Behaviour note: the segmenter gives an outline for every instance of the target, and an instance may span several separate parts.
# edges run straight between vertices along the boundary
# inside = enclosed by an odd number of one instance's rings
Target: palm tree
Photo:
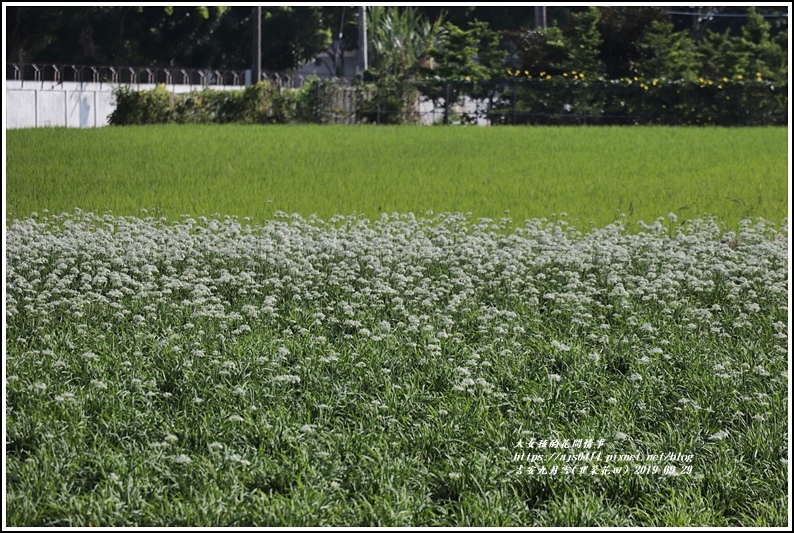
[[[367,26],[368,40],[373,53],[371,67],[366,73],[374,78],[378,91],[378,121],[402,123],[416,121],[419,94],[413,79],[421,66],[425,66],[430,59],[430,51],[436,47],[445,30],[442,26],[442,16],[432,23],[414,7],[394,7],[374,6],[367,9]]]
[[[438,43],[444,31],[441,17],[432,23],[427,19],[414,7],[374,6],[368,9],[368,31],[373,53],[373,68],[380,76],[389,75],[401,78],[409,77],[419,65],[429,58],[429,53]]]

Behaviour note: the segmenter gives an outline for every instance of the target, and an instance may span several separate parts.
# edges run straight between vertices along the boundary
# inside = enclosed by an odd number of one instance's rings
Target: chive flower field
[[[581,234],[562,216],[516,224],[508,219],[476,219],[459,213],[385,214],[373,219],[345,216],[324,219],[281,213],[265,223],[228,216],[166,218],[75,212],[43,213],[6,222],[6,521],[14,526],[785,526],[788,515],[788,229],[760,218],[742,220],[737,231],[726,231],[712,217],[680,221],[673,212],[630,233],[618,222]]]

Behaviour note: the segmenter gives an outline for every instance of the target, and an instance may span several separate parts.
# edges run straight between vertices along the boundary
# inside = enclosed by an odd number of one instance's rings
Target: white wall
[[[316,59],[303,65],[295,71],[294,76],[306,76],[314,74],[322,78],[334,77],[333,68],[333,61],[327,53],[323,52],[318,54]],[[345,51],[343,55],[342,71],[348,79],[352,79],[356,76],[358,58],[357,51]]]
[[[107,126],[109,117],[115,109],[115,100],[112,91],[119,84],[101,83],[11,81],[6,80],[6,102],[7,108],[6,129],[45,127],[74,127],[78,128]],[[421,123],[430,124],[443,118],[443,108],[434,109],[432,102],[420,103]],[[166,88],[175,93],[181,93],[204,89],[197,85],[170,85]],[[474,112],[475,102],[465,97],[462,102],[454,107],[460,112]],[[150,90],[155,88],[155,84],[134,84],[130,87],[136,90]],[[244,88],[240,86],[208,86],[215,90],[240,90]],[[488,125],[487,119],[479,118],[478,125]]]
[[[6,129],[42,127],[99,127],[108,125],[108,118],[115,108],[115,100],[112,91],[119,84],[65,82],[61,83],[6,80]],[[173,92],[179,93],[202,89],[204,87],[189,85],[172,85],[166,87]],[[131,87],[137,90],[152,90],[155,84],[136,84]],[[241,90],[241,86],[209,86],[216,90]]]

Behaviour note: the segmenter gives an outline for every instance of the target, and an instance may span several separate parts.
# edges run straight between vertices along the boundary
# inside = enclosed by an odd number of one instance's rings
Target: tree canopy
[[[368,7],[370,22],[369,40],[374,75],[399,75],[432,57],[437,64],[456,50],[455,39],[470,40],[488,30],[488,49],[500,48],[500,53],[486,60],[490,77],[511,68],[553,72],[574,70],[611,79],[641,75],[685,79],[726,77],[759,73],[765,80],[787,79],[788,19],[788,7],[709,6],[705,7],[547,7],[547,28],[536,28],[534,6],[382,7]],[[62,63],[104,65],[232,69],[248,69],[252,58],[253,9],[249,7],[121,6],[10,6],[6,8],[6,61],[20,63]],[[334,57],[357,47],[357,10],[351,6],[271,6],[262,8],[263,68],[274,72],[294,69],[325,51]],[[471,61],[471,76],[480,77],[481,61]],[[482,53],[485,43],[475,45],[468,43]],[[439,48],[443,34],[448,36],[444,47]]]

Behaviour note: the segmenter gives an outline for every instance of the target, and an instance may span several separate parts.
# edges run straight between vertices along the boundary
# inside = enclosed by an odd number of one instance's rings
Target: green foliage
[[[251,6],[147,6],[28,7],[12,7],[9,11],[9,57],[12,61],[97,65],[167,67],[234,69],[250,68],[253,19]],[[331,41],[331,30],[318,6],[274,6],[263,8],[263,66],[272,70],[293,69],[325,49]]]
[[[484,79],[497,79],[503,75],[505,64],[507,58],[508,52],[502,45],[502,39],[499,33],[492,30],[488,23],[483,21],[474,21],[469,28],[474,34],[476,43],[477,53],[477,61],[479,65],[485,72]]]
[[[694,81],[698,78],[697,70],[698,60],[695,44],[684,31],[678,32],[673,32],[673,24],[668,22],[653,21],[638,45],[642,53],[642,57],[637,66],[638,75],[648,78],[665,78],[669,80]]]
[[[455,104],[464,93],[473,97],[492,99],[495,95],[493,79],[503,77],[505,60],[508,52],[501,48],[499,34],[491,30],[486,22],[474,22],[466,31],[450,23],[446,23],[438,47],[429,52],[432,60],[430,68],[423,69],[423,75],[432,77],[421,82],[422,94],[437,103],[443,102],[445,109],[444,123],[449,123],[450,107]]]
[[[771,26],[752,6],[748,9],[746,22],[741,28],[741,36],[709,31],[703,39],[694,42],[686,32],[675,32],[663,7],[617,7],[599,8],[591,7],[586,11],[575,14],[564,28],[560,29],[553,26],[545,30],[531,29],[509,35],[516,46],[517,57],[513,66],[537,75],[541,71],[554,75],[573,71],[586,73],[588,78],[620,79],[638,77],[683,81],[731,79],[741,75],[749,75],[782,84],[788,79],[786,32],[779,32],[775,38],[771,38]]]
[[[376,122],[377,118],[377,106],[382,106],[383,123],[403,123],[416,118],[389,114],[392,107],[397,111],[408,108],[408,103],[400,99],[399,104],[390,102],[388,93],[379,92],[377,87],[370,85],[347,86],[339,80],[323,80],[313,75],[300,89],[285,88],[280,89],[274,84],[265,81],[239,90],[215,90],[208,87],[186,93],[170,93],[163,84],[150,91],[135,91],[126,86],[120,86],[115,92],[117,106],[110,118],[110,125],[130,125],[175,123],[184,124],[234,123],[247,124],[283,124],[292,122],[321,124],[359,120]],[[392,98],[409,96],[415,101],[418,93],[412,85]]]
[[[448,83],[452,81],[459,82],[463,80],[470,81],[478,81],[486,79],[488,72],[476,59],[478,40],[474,30],[463,30],[450,23],[446,23],[438,48],[431,51],[432,69],[426,69],[435,76],[432,80],[442,80],[447,83],[434,83],[433,81],[423,84],[423,93],[437,103],[443,100],[445,108],[444,122],[449,123],[449,108],[456,103],[461,95],[462,83]]]
[[[562,30],[556,26],[551,26],[545,29],[531,29],[512,34],[511,38],[516,44],[517,59],[514,60],[517,64],[519,70],[537,72],[555,70],[560,70],[567,60],[569,51]]]
[[[398,80],[414,75],[417,66],[427,66],[428,54],[439,42],[442,15],[466,32],[486,20],[491,28],[508,31],[493,48],[511,52],[512,67],[535,72],[575,71],[615,79],[637,76],[689,79],[719,79],[743,73],[760,73],[764,79],[782,83],[788,79],[788,35],[782,19],[765,19],[761,13],[784,12],[785,8],[763,7],[711,7],[706,11],[748,16],[694,20],[688,40],[680,33],[668,30],[671,20],[666,7],[653,6],[575,7],[549,7],[549,30],[528,29],[534,19],[532,7],[393,7],[377,6],[368,9],[373,68],[372,79]],[[252,8],[248,6],[87,6],[73,7],[9,6],[6,12],[7,56],[8,61],[61,64],[238,69],[249,68],[251,63]],[[356,49],[356,11],[342,6],[268,6],[263,9],[263,61],[267,70],[289,70],[325,51],[338,58],[341,51]],[[343,34],[340,46],[329,46],[340,30]],[[698,58],[690,53],[693,42],[698,50]],[[485,64],[481,45],[479,64]]]
[[[788,61],[786,47],[782,46],[781,40],[770,39],[770,24],[751,7],[748,11],[747,21],[743,27],[741,36],[732,36],[729,31],[721,34],[709,31],[702,41],[698,42],[698,50],[702,58],[701,76],[710,79],[732,78],[741,75],[748,75],[779,83],[788,83]]]
[[[602,124],[718,125],[723,126],[783,125],[788,121],[788,102],[787,87],[760,79],[744,79],[740,77],[715,81],[701,79],[691,82],[658,78],[590,79],[577,73],[554,76],[543,73],[539,76],[526,76],[516,73],[516,77],[505,85],[504,99],[494,107],[491,117],[493,123],[516,124]]]
[[[367,9],[368,38],[373,50],[370,67],[365,75],[365,79],[376,86],[373,99],[365,102],[362,113],[366,120],[389,124],[417,123],[417,103],[418,91],[412,80],[424,65],[426,67],[431,53],[437,46],[445,31],[441,16],[432,23],[413,7],[394,7],[374,6]]]
[[[278,6],[263,8],[262,34],[263,38],[262,55],[263,69],[277,71],[291,70],[312,59],[331,43],[331,30],[323,26],[322,12],[320,6]]]
[[[370,67],[374,76],[378,78],[391,77],[398,79],[407,78],[415,74],[417,68],[427,60],[431,51],[436,48],[444,32],[441,16],[432,23],[412,7],[399,8],[395,7],[373,6],[367,9],[368,39],[373,51]]]
[[[135,91],[127,86],[121,85],[113,91],[116,101],[116,107],[109,119],[110,125],[157,124],[168,123],[174,121],[176,108],[175,103],[178,98],[163,85],[159,84],[152,91]]]
[[[724,33],[717,33],[709,31],[703,39],[697,44],[698,52],[702,59],[701,76],[710,79],[720,79],[724,77],[732,78],[744,74],[746,59],[744,54],[736,45],[736,40],[731,36],[728,30]]]
[[[262,82],[239,91],[224,91],[207,88],[187,93],[170,93],[164,85],[158,85],[153,91],[134,91],[123,85],[115,90],[117,105],[109,120],[111,125],[157,124],[174,123],[227,123],[231,122],[264,124],[283,123],[292,119],[278,88],[267,82]]]
[[[237,113],[229,118],[228,122],[239,122],[253,124],[271,124],[284,122],[284,117],[280,116],[279,109],[279,88],[272,84],[267,82],[259,82],[259,83],[246,87],[242,92],[240,100],[240,107]]]
[[[747,58],[746,71],[760,73],[763,78],[782,82],[788,80],[787,59],[786,51],[778,43],[770,39],[770,24],[757,12],[755,7],[751,6],[748,10],[747,22],[742,28],[742,35],[740,41],[740,46],[745,49]]]
[[[420,118],[417,106],[420,92],[417,81],[391,76],[387,76],[375,80],[371,80],[357,86],[360,97],[357,107],[357,122],[371,124],[397,125],[419,124]]]
[[[669,21],[668,7],[652,6],[638,7],[632,6],[601,7],[598,28],[603,42],[599,48],[600,56],[604,63],[606,78],[615,79],[636,75],[635,66],[640,59],[641,53],[638,45],[648,28],[650,28],[653,21]]]
[[[4,369],[5,520],[12,527],[327,527],[331,526],[452,527],[757,526],[784,529],[788,510],[788,231],[764,220],[745,220],[737,233],[723,231],[717,218],[678,219],[673,212],[631,234],[619,222],[596,228],[570,224],[567,217],[533,219],[512,229],[508,219],[478,219],[458,213],[395,213],[371,219],[352,215],[322,219],[281,213],[262,224],[219,213],[168,221],[156,213],[133,216],[71,210],[36,214],[6,223],[4,248],[6,270]],[[231,171],[191,164],[187,169],[205,184],[221,180]],[[243,160],[227,128],[214,128],[218,146],[229,143],[234,166]],[[241,196],[275,173],[267,159]],[[177,181],[181,165],[168,154],[163,182]],[[416,133],[421,130],[377,128],[372,133]],[[466,134],[498,133],[469,127]],[[334,152],[324,164],[344,159]]]
[[[315,124],[325,124],[339,122],[349,122],[355,119],[355,109],[362,99],[362,91],[360,86],[351,87],[336,79],[324,79],[312,75],[300,89],[282,92],[294,103],[293,121],[298,123]]]
[[[595,78],[603,75],[606,70],[600,56],[600,49],[603,42],[598,26],[601,17],[599,8],[591,6],[585,11],[574,15],[572,23],[565,39],[568,52],[567,61],[563,63],[563,70],[574,70],[585,73],[587,77]]]
[[[476,57],[478,50],[479,39],[474,30],[463,30],[450,23],[446,23],[438,47],[430,51],[430,56],[433,60],[432,72],[438,77],[446,79],[457,79],[466,78],[476,80],[484,79],[487,73],[485,67],[480,64]]]

